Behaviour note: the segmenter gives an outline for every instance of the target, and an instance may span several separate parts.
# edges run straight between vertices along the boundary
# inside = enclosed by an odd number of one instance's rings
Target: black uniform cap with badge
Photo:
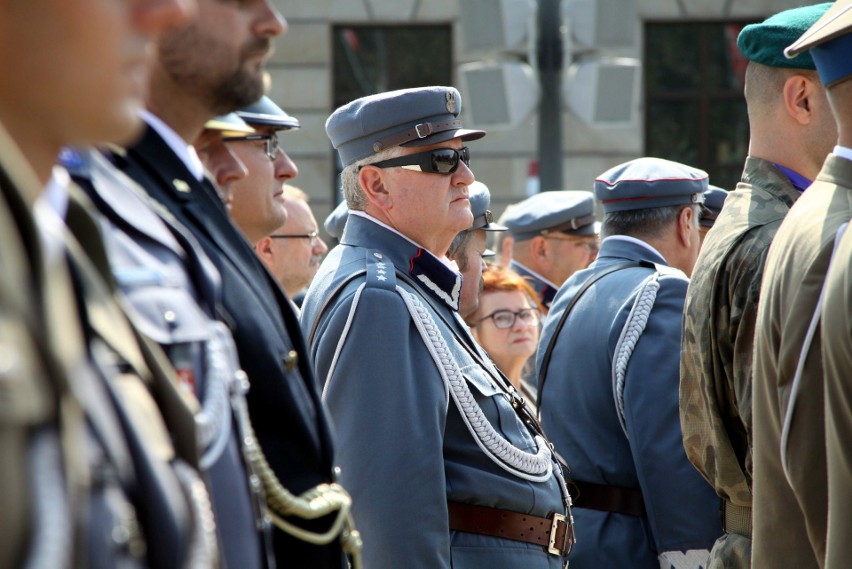
[[[591,193],[586,191],[546,191],[534,195],[515,205],[507,214],[503,220],[513,238],[517,241],[524,241],[540,235],[546,235],[552,233],[561,233],[569,235],[586,236],[596,235],[594,208],[594,199]]]
[[[602,203],[605,214],[616,212],[704,203],[704,194],[708,188],[708,174],[701,170],[679,163],[659,158],[644,157],[621,164],[601,174],[595,181],[595,197]]]
[[[461,96],[454,87],[432,86],[386,92],[359,98],[335,110],[326,122],[325,128],[328,136],[337,152],[344,167],[394,146],[415,147],[431,145],[458,138],[464,141],[475,140],[485,136],[485,131],[464,129],[458,116],[462,106]],[[440,170],[464,158],[460,152],[454,152],[453,156],[433,158],[431,162],[421,166],[421,170],[443,173],[450,173]]]

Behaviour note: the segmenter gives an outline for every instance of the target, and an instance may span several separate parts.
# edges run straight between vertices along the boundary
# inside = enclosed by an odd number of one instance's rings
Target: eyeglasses
[[[457,170],[460,161],[469,167],[470,163],[470,155],[467,146],[460,149],[448,148],[441,148],[398,157],[361,166],[359,170],[365,166],[373,166],[381,168],[412,166],[418,167],[421,172],[441,174],[452,174]]]
[[[513,327],[518,317],[524,325],[530,325],[539,323],[540,314],[539,310],[535,308],[529,308],[520,310],[516,312],[505,309],[498,310],[478,320],[476,324],[488,319],[492,319],[495,327],[499,329],[507,329]]]
[[[223,137],[221,141],[226,142],[260,141],[261,140],[265,141],[265,152],[268,158],[273,161],[275,160],[278,154],[279,146],[279,140],[276,134],[257,134],[255,135],[235,136]]]
[[[309,239],[312,241],[319,237],[318,232],[316,230],[306,234],[273,234],[269,235],[270,238],[277,239],[295,239],[300,238],[305,239]]]

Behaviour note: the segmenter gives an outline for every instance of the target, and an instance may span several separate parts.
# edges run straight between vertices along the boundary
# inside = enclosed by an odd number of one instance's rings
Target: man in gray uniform
[[[587,267],[594,259],[598,250],[598,238],[595,231],[594,200],[591,193],[583,191],[547,191],[530,197],[514,206],[505,216],[503,221],[508,228],[513,240],[511,268],[526,278],[536,291],[542,304],[548,308],[560,286],[574,273]]]
[[[578,522],[578,540],[574,560],[579,567],[694,568],[705,567],[710,547],[721,532],[719,517],[721,502],[690,463],[684,452],[679,425],[678,399],[680,327],[688,277],[699,251],[698,215],[707,185],[707,173],[678,163],[654,158],[642,158],[620,165],[602,174],[595,182],[595,194],[604,206],[603,239],[597,260],[586,270],[576,273],[558,292],[544,326],[536,360],[539,383],[540,417],[561,455],[569,462],[578,492],[575,509]]]
[[[355,519],[364,536],[364,565],[375,568],[562,568],[572,541],[567,492],[560,467],[531,415],[520,404],[519,397],[478,348],[457,312],[461,298],[461,276],[449,263],[445,254],[456,235],[473,224],[468,187],[474,180],[466,141],[478,139],[486,133],[462,128],[458,115],[462,106],[459,93],[452,87],[427,87],[379,94],[358,99],[334,111],[325,128],[343,163],[343,188],[350,210],[340,244],[328,254],[305,297],[301,321],[336,429],[342,481],[353,494]]]

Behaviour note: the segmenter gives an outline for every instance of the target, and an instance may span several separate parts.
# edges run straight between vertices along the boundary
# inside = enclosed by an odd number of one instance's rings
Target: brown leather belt
[[[573,527],[564,515],[554,513],[546,518],[499,509],[456,502],[448,502],[450,528],[453,530],[508,539],[542,546],[548,553],[559,556],[568,555],[574,543]]]
[[[573,507],[586,508],[640,517],[646,516],[643,497],[641,491],[629,488],[591,483],[572,480],[571,484],[578,490],[577,496],[573,496]]]

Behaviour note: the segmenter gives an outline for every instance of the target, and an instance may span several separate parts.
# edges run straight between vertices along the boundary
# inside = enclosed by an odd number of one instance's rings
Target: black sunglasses
[[[470,159],[468,146],[457,150],[453,148],[440,148],[399,157],[364,165],[359,170],[365,166],[373,166],[381,168],[408,166],[418,166],[421,172],[441,174],[452,174],[457,170],[460,161],[469,167]]]

